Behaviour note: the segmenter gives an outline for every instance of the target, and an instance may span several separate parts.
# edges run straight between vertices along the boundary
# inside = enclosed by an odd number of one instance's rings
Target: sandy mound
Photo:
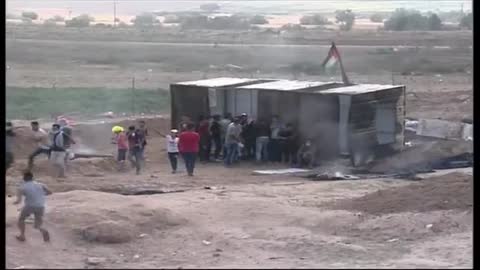
[[[166,230],[172,227],[186,223],[186,220],[173,214],[170,210],[161,207],[162,200],[161,195],[157,196],[131,196],[127,197],[115,194],[89,191],[73,191],[62,193],[54,194],[49,201],[47,218],[51,223],[59,225],[88,241],[95,241],[105,243],[115,243],[128,242],[142,234],[148,234],[158,230]]]
[[[378,241],[378,240],[394,242],[398,240],[403,240],[412,241],[425,238],[438,236],[440,234],[449,234],[467,232],[472,230],[473,226],[473,217],[472,210],[462,211],[450,210],[448,211],[437,211],[418,213],[400,213],[388,214],[366,218],[359,217],[357,221],[350,226],[346,227],[340,227],[337,233],[356,237],[360,237],[364,239]]]
[[[129,242],[135,237],[134,233],[135,229],[129,224],[122,223],[109,220],[107,221],[103,221],[90,225],[79,230],[82,238],[90,242],[96,242],[112,244],[119,243]]]
[[[80,175],[90,177],[95,177],[102,176],[104,172],[117,172],[117,166],[116,162],[114,158],[91,158],[89,159],[78,159],[69,161],[69,167],[68,173],[71,174]],[[34,167],[32,171],[37,176],[53,175],[52,166],[49,161],[46,157],[42,157],[35,160]],[[12,176],[21,176],[23,171],[27,168],[27,160],[20,160],[22,161],[17,161],[13,164],[11,169],[8,171],[7,175]]]
[[[434,142],[429,142],[421,145],[406,149],[406,150],[395,155],[382,160],[377,161],[370,169],[370,172],[377,173],[393,173],[405,170],[421,169],[429,167],[430,162],[440,159],[459,155],[465,153],[473,153],[473,142],[455,141],[436,141]]]
[[[430,178],[421,182],[401,187],[382,190],[351,200],[343,200],[334,203],[333,208],[338,209],[362,212],[377,215],[400,212],[424,212],[438,210],[461,209],[471,209],[473,205],[473,176],[460,173],[451,173],[446,175]]]

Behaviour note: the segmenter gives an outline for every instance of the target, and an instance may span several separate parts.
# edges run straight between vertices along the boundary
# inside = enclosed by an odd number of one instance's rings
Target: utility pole
[[[117,18],[116,17],[116,0],[113,1],[114,7],[113,5],[114,10],[113,11],[114,15],[114,19],[113,26],[116,27]]]
[[[132,110],[132,114],[135,115],[135,75],[132,79],[132,98],[131,102]]]

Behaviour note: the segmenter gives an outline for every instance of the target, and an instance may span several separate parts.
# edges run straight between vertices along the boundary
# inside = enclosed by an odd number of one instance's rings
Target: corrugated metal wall
[[[180,120],[182,116],[188,116],[195,122],[200,115],[206,116],[210,113],[209,111],[208,92],[208,88],[195,86],[177,85],[170,85],[171,103],[171,119],[172,127],[178,127]]]
[[[405,106],[404,97],[405,87],[400,87],[394,89],[363,94],[353,95],[350,110],[350,123],[349,127],[350,133],[350,142],[352,151],[360,151],[364,152],[364,158],[368,160],[374,155],[380,154],[379,151],[394,150],[398,150],[402,148],[404,143],[404,128]],[[387,143],[389,135],[385,133],[392,129],[391,125],[394,125],[393,130],[394,143]],[[392,120],[387,119],[389,112],[387,113],[390,109]]]

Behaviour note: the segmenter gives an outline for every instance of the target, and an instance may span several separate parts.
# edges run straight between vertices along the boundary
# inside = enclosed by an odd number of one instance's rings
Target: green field
[[[169,91],[160,90],[134,89],[116,89],[94,88],[30,88],[6,87],[6,113],[7,119],[27,119],[47,118],[54,114],[76,114],[84,116],[92,116],[111,111],[115,113],[160,113],[167,112],[169,108]]]

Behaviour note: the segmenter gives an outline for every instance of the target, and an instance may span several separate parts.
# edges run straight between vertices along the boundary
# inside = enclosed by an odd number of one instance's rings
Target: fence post
[[[131,103],[132,109],[131,107],[132,111],[132,115],[135,115],[135,75],[132,79],[132,95],[131,99],[132,98]]]

